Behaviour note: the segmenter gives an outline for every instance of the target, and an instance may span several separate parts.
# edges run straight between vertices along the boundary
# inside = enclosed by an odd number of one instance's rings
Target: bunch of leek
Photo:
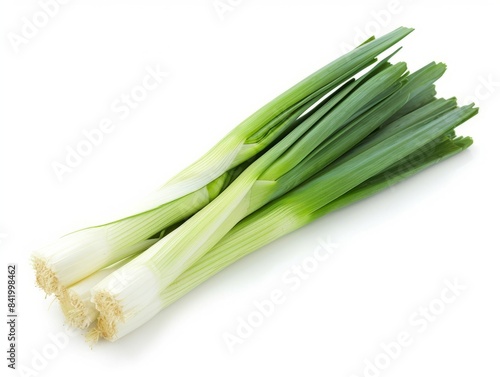
[[[73,233],[35,254],[34,261],[38,284],[48,293],[55,293],[70,323],[83,329],[96,322],[88,336],[95,341],[99,336],[114,341],[142,325],[164,308],[214,274],[245,255],[327,213],[368,196],[470,146],[471,138],[455,137],[454,129],[478,112],[473,106],[458,107],[455,100],[436,99],[434,83],[445,71],[445,65],[432,63],[409,75],[405,63],[389,64],[390,55],[357,79],[353,77],[372,64],[376,56],[406,36],[412,29],[400,28],[385,36],[369,41],[310,76],[271,102],[245,121],[198,161],[175,177],[145,202],[135,215],[107,224]]]

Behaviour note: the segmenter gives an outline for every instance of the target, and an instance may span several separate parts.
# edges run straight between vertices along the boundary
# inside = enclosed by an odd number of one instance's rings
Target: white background
[[[31,19],[41,8],[36,1],[1,1],[0,20],[2,35],[0,66],[0,175],[2,179],[0,199],[1,271],[6,276],[7,262],[18,263],[19,333],[18,362],[28,368],[39,367],[30,375],[49,376],[119,375],[127,376],[163,374],[171,376],[215,375],[220,376],[365,376],[364,366],[382,356],[381,343],[394,341],[400,331],[409,331],[413,340],[379,375],[390,376],[499,375],[500,329],[498,230],[498,117],[500,82],[498,43],[498,10],[494,1],[400,1],[396,7],[387,1],[328,2],[324,1],[223,1],[232,9],[219,15],[212,0],[187,1],[73,1],[62,7],[16,54],[8,33],[20,34],[24,17]],[[31,251],[72,230],[98,222],[145,195],[202,154],[241,120],[296,82],[342,53],[344,44],[352,45],[360,32],[380,35],[402,25],[417,28],[404,42],[404,49],[394,60],[407,60],[412,71],[433,60],[447,62],[449,70],[437,87],[443,97],[458,96],[463,104],[474,96],[481,108],[480,115],[461,128],[461,133],[475,137],[472,149],[368,200],[335,213],[260,250],[211,279],[132,334],[115,343],[103,342],[90,349],[78,333],[44,364],[32,365],[34,356],[51,348],[51,336],[65,332],[58,305],[36,288],[29,261]],[[50,165],[55,161],[64,162],[67,146],[75,146],[104,117],[111,117],[117,127],[70,173],[59,180]],[[253,302],[267,299],[275,288],[283,291],[287,300],[231,353],[223,339],[224,332],[235,333],[239,317],[245,318],[255,310]],[[142,81],[147,66],[158,66],[170,74],[125,120],[120,120],[109,105]],[[438,299],[447,279],[468,287],[422,333],[409,323],[414,312]],[[334,240],[339,247],[294,291],[281,280],[286,271],[313,255],[319,240]],[[0,338],[2,355],[8,343],[5,335]],[[2,356],[2,376],[7,363]]]

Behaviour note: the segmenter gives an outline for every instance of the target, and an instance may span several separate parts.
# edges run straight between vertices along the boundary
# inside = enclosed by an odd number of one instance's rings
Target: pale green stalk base
[[[99,282],[117,270],[131,260],[134,257],[129,257],[104,269],[98,271],[77,283],[63,290],[61,295],[57,297],[66,320],[69,325],[77,328],[84,329],[88,328],[97,318],[99,313],[91,301],[91,289]],[[143,246],[141,252],[153,244],[157,240],[152,240]]]
[[[79,259],[75,258],[80,253],[71,253],[73,247],[77,247],[86,240],[85,235],[80,232],[69,234],[65,241],[60,240],[56,247],[61,250],[48,257],[44,251],[34,253],[32,257],[32,262],[36,275],[36,283],[40,287],[48,294],[54,294],[59,298],[63,297],[67,288],[88,277],[89,265],[94,266],[96,258],[100,258],[102,264],[109,266],[132,255],[142,252],[155,243],[157,239],[147,239],[121,249],[119,253],[115,253],[111,256],[106,252],[106,246],[98,247],[97,242],[94,244],[97,250],[101,250],[101,254],[92,253],[84,258]],[[101,228],[90,228],[89,232],[94,231],[103,233],[102,236],[106,236]],[[63,259],[64,263],[55,263],[58,256]],[[56,270],[56,266],[64,269],[60,270]],[[73,282],[77,277],[79,279]]]

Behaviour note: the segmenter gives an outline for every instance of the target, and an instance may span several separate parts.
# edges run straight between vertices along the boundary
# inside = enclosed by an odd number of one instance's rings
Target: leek
[[[313,221],[326,214],[369,196],[469,147],[473,143],[469,137],[456,137],[455,128],[478,113],[473,105],[458,107],[455,99],[437,99],[434,84],[446,70],[445,64],[431,63],[411,74],[405,64],[388,62],[398,50],[374,65],[377,56],[410,33],[412,29],[400,28],[379,39],[371,38],[351,52],[327,65],[270,102],[240,124],[201,158],[149,196],[124,218],[106,224],[77,231],[34,253],[33,260],[38,285],[48,293],[55,293],[69,324],[83,329],[94,325],[88,335],[93,342],[100,337],[113,341],[131,332],[214,274],[264,245]]]

